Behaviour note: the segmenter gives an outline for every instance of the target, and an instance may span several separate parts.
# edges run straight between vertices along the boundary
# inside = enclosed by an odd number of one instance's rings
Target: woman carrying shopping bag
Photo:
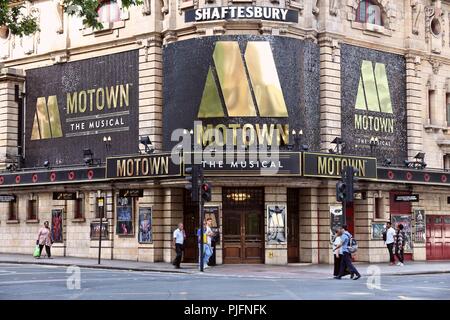
[[[36,242],[38,246],[39,244],[39,254],[34,257],[39,258],[40,258],[42,251],[43,247],[45,246],[46,251],[48,259],[52,259],[51,256],[51,252],[50,248],[53,243],[52,237],[51,235],[51,231],[49,227],[49,222],[45,220],[44,224],[44,228],[43,226],[39,231],[38,236],[38,238]]]

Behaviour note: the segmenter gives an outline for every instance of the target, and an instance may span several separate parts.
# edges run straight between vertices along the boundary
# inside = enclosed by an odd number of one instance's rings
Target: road
[[[95,269],[71,269],[59,266],[0,264],[0,300],[48,299],[53,300],[117,300],[144,300],[215,300],[219,299],[232,300],[279,300],[323,299],[328,300],[344,299],[379,300],[405,300],[450,299],[450,274],[383,276],[375,279],[362,278],[356,281],[348,279],[338,280],[321,277],[270,278],[246,275],[242,276],[222,276],[215,274],[183,274]]]

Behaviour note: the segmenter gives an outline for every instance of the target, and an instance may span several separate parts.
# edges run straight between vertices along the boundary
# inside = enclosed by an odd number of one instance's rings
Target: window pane
[[[450,126],[450,103],[448,103],[447,106],[447,126]]]
[[[257,213],[248,213],[246,217],[246,234],[249,235],[258,235],[262,232],[260,232],[261,228],[261,215]]]

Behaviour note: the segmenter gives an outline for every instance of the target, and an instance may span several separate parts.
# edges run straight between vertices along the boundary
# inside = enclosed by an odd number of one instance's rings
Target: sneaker
[[[404,266],[404,264],[402,263],[400,263],[399,266]]]
[[[208,265],[204,265],[203,269],[204,268],[205,269],[210,267]]]
[[[397,266],[401,266],[402,264],[403,263],[399,262],[398,261]]]

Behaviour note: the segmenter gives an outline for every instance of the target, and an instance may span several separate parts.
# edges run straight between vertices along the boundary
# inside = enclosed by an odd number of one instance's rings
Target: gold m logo
[[[385,64],[379,63],[374,63],[370,61],[363,60],[361,67],[361,73],[355,107],[356,109],[387,113],[393,114],[392,107],[391,98],[387,76]]]
[[[265,117],[287,117],[288,113],[280,84],[278,75],[269,42],[251,41],[247,43],[245,54],[243,58],[237,41],[218,41],[215,46],[213,54],[215,69],[210,66],[208,72],[197,118],[225,117],[220,91],[229,117],[254,117],[258,116]]]
[[[41,97],[37,98],[36,107],[36,112],[34,116],[32,131],[31,136],[31,140],[37,140],[62,137],[63,135],[62,131],[58,105],[57,98],[56,96],[49,96],[47,102],[45,97]]]

